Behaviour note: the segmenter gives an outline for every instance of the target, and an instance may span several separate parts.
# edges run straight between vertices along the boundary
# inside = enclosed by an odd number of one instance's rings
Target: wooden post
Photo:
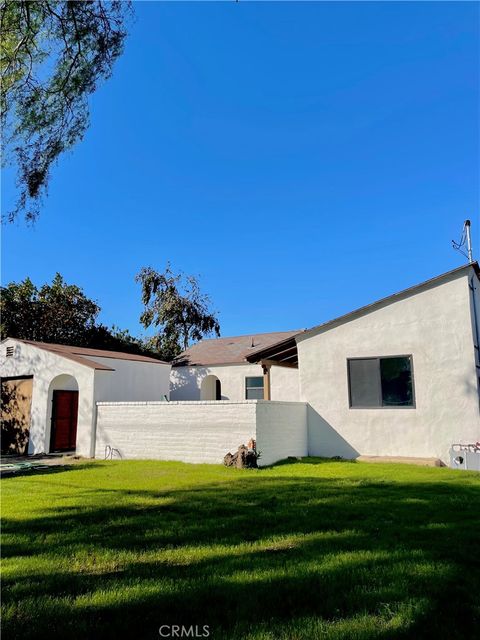
[[[262,366],[264,377],[264,400],[271,400],[271,394],[270,373],[271,365],[266,365],[262,364]]]

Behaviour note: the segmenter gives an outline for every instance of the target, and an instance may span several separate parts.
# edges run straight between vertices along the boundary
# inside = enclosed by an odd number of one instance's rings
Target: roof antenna
[[[471,239],[471,223],[468,218],[464,223],[462,231],[462,235],[458,243],[452,240],[452,247],[463,255],[468,259],[469,263],[473,262],[472,248]],[[462,246],[466,248],[467,254],[462,248]]]

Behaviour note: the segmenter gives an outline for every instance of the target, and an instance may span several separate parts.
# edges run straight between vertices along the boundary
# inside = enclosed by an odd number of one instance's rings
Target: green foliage
[[[31,340],[50,342],[64,344],[81,344],[95,325],[100,309],[95,302],[87,298],[79,286],[67,284],[58,272],[50,284],[44,284],[38,289],[28,277],[21,283],[13,282],[1,288],[1,333],[2,339],[8,336]]]
[[[88,98],[96,89],[99,82],[110,76],[114,63],[121,53],[126,35],[126,18],[130,8],[130,2],[93,0],[3,0],[0,4],[1,36],[0,55],[3,151],[17,167],[18,174],[19,196],[16,206],[7,216],[11,221],[22,211],[28,220],[34,220],[38,214],[41,197],[46,191],[52,166],[61,155],[82,139],[88,126],[89,113]]]
[[[160,332],[150,341],[150,345],[161,354],[165,360],[171,360],[192,343],[201,340],[204,336],[212,334],[220,336],[220,326],[215,313],[210,310],[210,300],[208,296],[201,293],[198,281],[195,276],[188,276],[182,273],[174,274],[168,263],[164,273],[159,273],[149,267],[143,268],[136,277],[136,281],[141,283],[142,289],[142,301],[144,305],[144,311],[139,319],[145,328],[152,326],[159,328]]]
[[[2,630],[6,638],[61,638],[158,638],[160,624],[209,625],[213,640],[413,639],[438,638],[465,640],[478,637],[480,577],[479,571],[478,518],[480,507],[480,475],[446,469],[305,459],[262,470],[240,471],[219,466],[147,461],[96,462],[66,469],[2,479]]]
[[[108,328],[96,321],[100,310],[97,303],[87,297],[80,287],[66,283],[61,275],[57,272],[51,284],[46,283],[38,289],[28,277],[21,283],[12,282],[0,289],[0,308],[1,316],[0,331],[1,339],[10,337],[37,341],[139,353],[149,353],[148,348],[138,339],[130,335],[128,331],[121,330],[116,327]]]

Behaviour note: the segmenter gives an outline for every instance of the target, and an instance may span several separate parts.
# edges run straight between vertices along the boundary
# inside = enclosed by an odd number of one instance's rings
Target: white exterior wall
[[[154,363],[91,356],[96,362],[112,368],[114,371],[95,370],[95,401],[149,401],[161,400],[165,394],[169,399],[170,385],[170,364]]]
[[[271,399],[275,401],[281,401],[294,402],[300,400],[299,385],[299,370],[297,369],[278,366],[272,366],[270,370],[271,386]]]
[[[257,449],[263,453],[258,465],[265,466],[285,457],[307,455],[306,407],[305,403],[270,402],[249,400],[240,402],[222,401],[196,401],[161,403],[97,403],[97,430],[96,457],[103,459],[107,445],[117,449],[123,458],[173,460],[195,463],[222,463],[224,457],[229,451],[234,453],[240,444],[247,444],[250,438],[257,439]]]
[[[75,385],[69,376],[74,378],[79,391],[78,419],[77,428],[77,454],[89,456],[91,452],[92,440],[94,397],[94,370],[52,353],[12,339],[8,339],[2,343],[0,359],[0,371],[2,377],[33,375],[30,434],[28,450],[29,454],[48,452],[50,443],[50,425],[52,389],[76,389]],[[15,356],[6,358],[5,351],[7,346],[15,347]]]
[[[306,403],[294,402],[278,402],[260,401],[257,405],[257,449],[261,454],[259,461],[259,466],[269,465],[279,460],[284,459],[290,456],[303,457],[308,455],[307,407]]]
[[[95,362],[111,367],[115,371],[97,370],[51,352],[11,339],[2,342],[0,357],[0,372],[2,377],[33,375],[30,434],[28,453],[33,454],[49,452],[50,446],[52,394],[54,389],[79,391],[76,454],[84,456],[92,456],[94,452],[94,440],[95,402],[99,400],[159,400],[165,395],[169,394],[170,365],[91,356]],[[15,355],[8,358],[4,357],[7,346],[15,347]]]
[[[198,401],[201,397],[200,391],[203,379],[208,375],[214,375],[220,380],[222,400],[239,401],[245,400],[245,378],[251,376],[258,376],[263,377],[263,371],[261,365],[243,363],[239,364],[203,366],[173,367],[171,373],[171,382],[170,389],[171,399],[175,401]],[[294,401],[299,400],[298,370],[284,367],[271,367],[271,400]]]
[[[474,442],[480,440],[479,402],[467,273],[463,272],[438,286],[431,286],[344,323],[298,340],[301,399],[308,402],[309,455],[354,457],[359,454],[389,456],[438,457],[447,463],[449,446],[454,442]],[[347,358],[412,354],[416,408],[349,409]]]
[[[250,438],[256,438],[256,401],[232,402],[198,402],[173,403],[122,403],[108,404],[98,403],[97,408],[97,428],[96,457],[103,459],[107,445],[119,450],[123,458],[173,460],[195,463],[221,463],[227,452],[235,452],[240,444],[247,444]]]

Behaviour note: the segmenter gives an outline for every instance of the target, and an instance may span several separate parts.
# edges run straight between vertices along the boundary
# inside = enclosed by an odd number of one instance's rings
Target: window
[[[411,356],[392,356],[375,358],[353,359],[348,359],[348,370],[350,405],[351,408],[405,407],[414,407],[414,395],[412,365]]]
[[[258,377],[246,377],[245,382],[245,388],[246,392],[245,395],[246,399],[264,399],[264,383],[263,376]]]
[[[14,347],[12,346],[10,346],[6,348],[6,357],[12,357],[14,354]]]

